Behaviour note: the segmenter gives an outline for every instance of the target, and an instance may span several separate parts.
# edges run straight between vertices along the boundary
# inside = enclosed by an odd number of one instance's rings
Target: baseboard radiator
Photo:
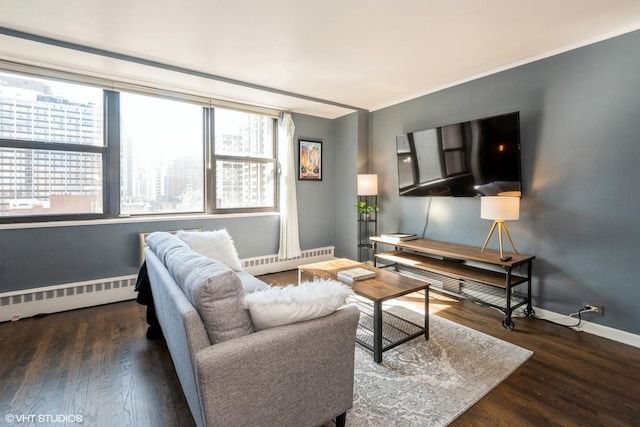
[[[137,275],[132,275],[105,279],[80,282],[4,293],[0,293],[0,322],[46,314],[128,300],[135,298],[136,294],[134,291]]]
[[[242,259],[242,265],[244,270],[254,275],[260,275],[295,269],[300,265],[330,260],[334,258],[334,246],[325,247],[307,250],[302,251],[301,256],[290,259],[280,259],[277,254],[273,255]]]
[[[64,284],[32,289],[0,293],[0,322],[81,308],[134,299],[138,294],[134,291],[137,275],[125,276]],[[304,250],[300,257],[285,260],[279,259],[278,255],[272,255],[250,258],[241,260],[244,270],[254,275],[258,275],[296,269],[298,265],[323,261],[334,258],[334,246]]]

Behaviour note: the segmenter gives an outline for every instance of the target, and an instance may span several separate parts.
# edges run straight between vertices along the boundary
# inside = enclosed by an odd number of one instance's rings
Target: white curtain
[[[292,259],[300,256],[301,252],[299,240],[298,220],[296,190],[296,181],[294,161],[294,145],[293,141],[295,126],[290,113],[280,113],[278,124],[278,157],[280,164],[280,196],[279,200],[280,214],[280,228],[279,259]]]

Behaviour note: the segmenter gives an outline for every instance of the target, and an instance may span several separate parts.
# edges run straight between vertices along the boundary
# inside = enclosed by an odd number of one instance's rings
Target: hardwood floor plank
[[[640,418],[640,407],[636,404],[640,391],[640,349],[574,330],[539,319],[513,318],[517,328],[512,331],[506,330],[500,325],[504,315],[499,311],[464,300],[457,300],[431,290],[430,295],[430,312],[434,314],[533,351],[534,355],[524,365],[464,414],[451,424],[455,426],[508,425],[531,426],[569,426],[574,425],[607,426],[611,425],[634,426]],[[261,278],[269,283],[281,283],[292,280],[291,271],[282,275],[266,275]],[[417,297],[413,303],[420,305],[422,300]]]
[[[66,415],[77,414],[84,416],[83,426],[194,426],[193,421],[164,341],[146,339],[145,307],[130,301],[0,324],[0,414]],[[450,425],[459,426],[635,426],[640,418],[638,399],[640,395],[640,349],[537,319],[515,318],[516,330],[508,331],[501,326],[502,313],[467,301],[461,301],[430,291],[430,312],[434,314],[531,350],[535,353],[526,363]],[[259,277],[269,283],[283,285],[297,282],[297,270]],[[405,303],[423,305],[422,296],[409,296],[403,299]]]
[[[180,387],[165,344],[162,340],[150,340],[146,338],[145,308],[132,301],[119,303],[0,324],[0,354],[4,365],[12,368],[0,370],[0,382],[2,389],[0,396],[0,413],[20,415],[82,415],[84,426],[125,425],[138,426],[193,425],[193,421]]]

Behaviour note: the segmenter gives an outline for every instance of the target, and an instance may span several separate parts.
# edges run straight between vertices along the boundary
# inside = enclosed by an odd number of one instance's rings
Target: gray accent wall
[[[82,281],[136,274],[139,268],[139,233],[194,228],[209,230],[225,228],[233,238],[241,258],[277,253],[278,247],[279,216],[272,215],[234,218],[189,219],[146,222],[116,222],[109,224],[13,229],[0,230],[0,292],[28,289]]]
[[[640,208],[638,164],[640,155],[640,32],[635,32],[479,79],[371,113],[371,170],[379,175],[381,215],[379,232],[403,231],[422,235],[426,225],[426,237],[481,247],[492,223],[481,219],[478,198],[399,198],[394,137],[402,133],[520,110],[523,190],[520,220],[507,223],[516,247],[521,252],[535,255],[533,297],[535,306],[566,315],[576,312],[585,302],[605,306],[605,317],[586,316],[587,320],[635,334],[640,333],[640,312],[636,309],[640,296],[640,283],[635,264],[640,258]],[[495,235],[489,246],[498,247]]]
[[[358,135],[362,133],[359,131],[362,121],[367,119],[367,115],[357,112],[335,120],[336,150],[335,162],[336,166],[336,178],[334,183],[335,201],[333,209],[336,218],[335,237],[335,256],[358,260],[357,237],[357,214],[354,205],[357,200],[357,185]]]
[[[332,209],[334,197],[334,187],[336,166],[334,160],[336,148],[334,137],[334,124],[333,120],[298,114],[292,115],[296,127],[294,139],[295,167],[299,166],[299,148],[298,143],[299,139],[322,141],[322,181],[302,181],[298,180],[296,185],[299,222],[300,245],[303,250],[317,247],[332,246],[334,238],[334,215]]]

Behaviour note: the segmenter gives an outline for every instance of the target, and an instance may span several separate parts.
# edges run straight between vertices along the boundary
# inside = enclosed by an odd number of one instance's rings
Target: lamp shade
[[[486,197],[481,197],[481,219],[498,220],[519,220],[520,197],[504,196],[488,196]]]
[[[363,196],[378,195],[377,174],[359,174],[357,177],[357,194]]]

